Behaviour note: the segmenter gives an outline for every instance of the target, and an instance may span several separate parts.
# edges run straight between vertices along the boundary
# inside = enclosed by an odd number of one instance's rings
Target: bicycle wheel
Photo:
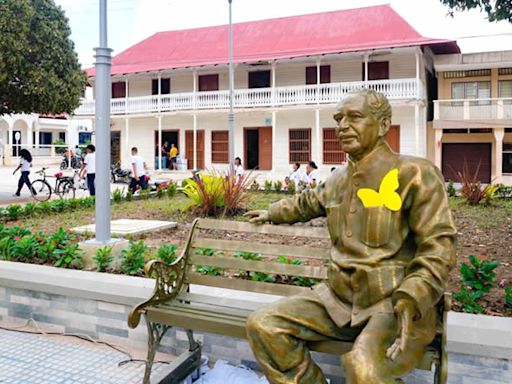
[[[65,180],[58,183],[56,192],[59,196],[61,198],[70,199],[74,199],[75,197],[75,188],[72,182],[68,180]]]
[[[51,195],[51,188],[49,184],[44,180],[43,179],[39,179],[34,181],[31,183],[31,193],[33,198],[38,201],[46,201],[50,199]]]

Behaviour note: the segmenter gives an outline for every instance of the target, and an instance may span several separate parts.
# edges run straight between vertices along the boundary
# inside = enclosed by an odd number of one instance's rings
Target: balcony
[[[512,98],[487,98],[485,99],[463,99],[441,100],[434,101],[434,128],[488,128],[510,126],[512,125]]]
[[[344,94],[356,89],[367,87],[383,93],[391,100],[408,100],[422,98],[422,84],[414,78],[410,79],[402,79],[333,83],[326,84],[253,89],[236,89],[234,93],[234,108],[275,107],[294,105],[325,104],[338,102]],[[174,93],[162,95],[111,99],[111,114],[145,114],[176,111],[225,109],[229,108],[229,90],[207,92],[187,93]],[[91,116],[95,114],[95,100],[84,100],[79,108],[75,111],[75,115],[84,116]]]

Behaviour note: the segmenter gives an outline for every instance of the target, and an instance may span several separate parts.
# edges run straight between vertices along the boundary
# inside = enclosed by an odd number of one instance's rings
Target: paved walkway
[[[144,369],[142,363],[136,362],[128,363],[119,367],[119,362],[129,359],[126,355],[109,348],[99,346],[86,342],[74,342],[74,338],[55,337],[0,330],[0,383],[5,384],[130,384],[141,383]],[[155,364],[152,374],[160,374],[167,366],[163,364]]]

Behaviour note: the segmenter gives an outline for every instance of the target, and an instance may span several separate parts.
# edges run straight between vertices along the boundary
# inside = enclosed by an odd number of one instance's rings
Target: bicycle
[[[45,171],[49,168],[43,168],[40,171],[34,172],[43,178],[34,180],[31,184],[31,193],[33,198],[38,201],[46,201],[50,199],[52,194],[53,193],[57,194],[61,199],[66,198],[71,199],[75,198],[76,187],[75,186],[75,179],[80,171],[75,170],[73,176],[63,176],[62,172],[59,172],[54,175],[55,179],[55,185],[53,188],[46,179],[48,177]]]

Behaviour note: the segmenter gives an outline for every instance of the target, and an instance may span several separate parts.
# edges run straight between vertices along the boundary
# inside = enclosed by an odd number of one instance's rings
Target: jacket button
[[[358,310],[354,310],[353,313],[353,314],[357,316],[359,313],[359,311]]]
[[[355,186],[359,186],[359,184],[360,184],[358,180],[354,180],[353,183]]]
[[[352,214],[356,212],[356,208],[354,207],[353,206],[350,210],[350,214],[351,212]]]
[[[353,291],[357,291],[355,292],[359,291],[360,286],[359,285],[358,283],[355,283],[352,285]]]
[[[351,231],[347,231],[346,234],[347,237],[352,237],[352,232]]]

